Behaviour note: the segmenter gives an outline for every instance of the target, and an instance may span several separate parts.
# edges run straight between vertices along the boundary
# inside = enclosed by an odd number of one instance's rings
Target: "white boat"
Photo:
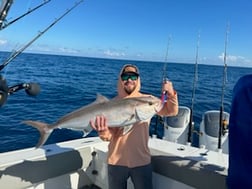
[[[70,188],[74,189],[85,188],[99,188],[108,189],[107,176],[107,167],[106,163],[107,153],[107,147],[108,143],[102,141],[97,137],[91,137],[54,144],[44,146],[38,149],[34,148],[29,148],[0,154],[0,188],[17,189],[21,188],[38,189],[45,189]],[[206,149],[193,147],[160,139],[154,137],[149,139],[149,146],[152,154],[153,176],[153,183],[154,189],[161,189],[170,188],[179,189],[202,188],[206,189],[210,188],[221,189],[226,188],[226,180],[228,165],[228,155],[221,152],[217,152]],[[130,180],[129,180],[128,188],[134,188]]]

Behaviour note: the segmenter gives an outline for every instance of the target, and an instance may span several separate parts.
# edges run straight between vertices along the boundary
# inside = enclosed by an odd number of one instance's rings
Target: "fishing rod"
[[[171,36],[169,36],[167,45],[165,57],[163,69],[163,73],[161,86],[164,85],[162,84],[170,79],[168,79],[167,70],[167,63],[169,50],[170,44]],[[157,115],[156,120],[156,125],[154,133],[157,134],[157,131],[158,123],[162,123],[162,125],[164,121],[162,117]],[[167,96],[167,92],[163,91],[165,92],[163,92],[161,87],[161,99],[162,103],[165,103]]]
[[[199,31],[197,42],[196,50],[196,54],[194,70],[194,77],[192,89],[191,107],[190,110],[190,118],[189,122],[188,137],[187,142],[191,143],[192,128],[194,127],[193,113],[194,105],[194,101],[196,86],[196,84],[198,80],[198,59],[199,49],[200,37],[200,33]]]
[[[2,30],[8,26],[14,23],[25,16],[31,13],[39,8],[43,6],[52,0],[44,0],[44,2],[37,6],[32,9],[30,9],[25,13],[22,15],[11,21],[6,23],[4,21],[3,25],[0,25],[0,30]],[[1,19],[3,23],[4,20],[5,19]],[[10,8],[11,3],[9,6]],[[11,2],[12,4],[12,1]]]
[[[163,67],[163,71],[162,84],[163,86],[163,83],[166,83],[164,82],[169,81],[167,72],[168,56],[170,45],[171,37],[170,35],[168,40],[166,52],[164,65]],[[162,93],[161,97],[161,101],[164,103],[167,97],[167,95],[166,91],[161,91]]]
[[[74,6],[69,9],[63,14],[52,23],[46,28],[43,31],[39,32],[37,36],[36,36],[29,42],[18,50],[13,53],[9,58],[4,61],[2,65],[0,65],[0,71],[7,65],[15,58],[20,54],[27,48],[35,41],[45,33],[59,21],[70,12],[75,8],[82,2],[84,1],[82,0],[81,0],[74,5]]]
[[[9,87],[8,86],[5,78],[0,75],[0,108],[7,100],[8,95],[10,95],[24,88],[27,94],[33,96],[37,95],[40,91],[40,88],[38,84],[34,83],[23,83]],[[76,4],[69,9],[57,19],[53,22],[46,28],[36,36],[29,42],[18,50],[11,54],[10,57],[5,60],[0,67],[0,71],[6,67],[9,63],[19,55],[28,47],[35,41],[51,28],[53,26],[65,16],[80,4],[83,0],[78,1],[80,2],[74,3]]]
[[[221,142],[222,144],[221,138],[224,131],[225,126],[226,128],[227,122],[226,120],[223,120],[224,104],[224,94],[226,82],[227,72],[227,65],[226,61],[227,57],[227,48],[229,32],[229,24],[227,24],[225,39],[224,55],[223,58],[224,65],[223,74],[222,91],[221,100],[220,113],[219,124],[218,141],[218,149],[221,149]]]
[[[27,12],[13,20],[4,24],[5,25],[1,26],[0,30],[1,28],[1,30],[5,28],[13,23],[14,23],[25,16],[31,13],[37,9],[41,7],[51,1],[52,0],[44,0],[44,2],[37,6],[32,9],[29,9]],[[11,2],[12,4],[12,1]]]
[[[6,17],[11,6],[13,2],[13,0],[3,1],[3,0],[1,1],[1,5],[0,9],[1,7],[0,14],[0,29],[1,29]]]

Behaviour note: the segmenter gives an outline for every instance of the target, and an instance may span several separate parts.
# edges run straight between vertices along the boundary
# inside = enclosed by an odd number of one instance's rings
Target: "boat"
[[[107,166],[107,150],[108,142],[103,141],[98,137],[88,137],[69,141],[46,145],[39,148],[34,147],[2,153],[0,155],[0,188],[17,189],[23,188],[32,189],[56,189],[60,188],[83,189],[108,189]],[[184,106],[180,106],[178,115],[173,117],[166,117],[163,122],[165,131],[164,138],[160,139],[155,135],[149,137],[149,146],[152,157],[153,175],[153,185],[154,189],[163,189],[167,188],[176,189],[190,189],[195,188],[214,189],[221,189],[226,188],[226,181],[228,166],[228,153],[223,153],[222,148],[217,147],[216,141],[213,146],[201,144],[199,147],[192,146],[190,140],[188,140],[188,133],[195,131],[189,126],[194,124],[191,119],[192,109]],[[38,85],[24,84],[11,87],[4,87],[0,88],[2,105],[6,102],[7,96],[21,89],[25,89],[29,95],[36,95],[39,90]],[[203,129],[197,132],[204,142],[210,138],[212,131],[210,128],[216,120],[218,116],[214,116],[214,120],[209,120],[215,112],[206,112],[201,125]],[[1,10],[1,27],[5,28],[4,21],[7,13],[13,1],[2,1]],[[43,33],[47,31],[50,27],[48,27],[30,42],[11,56],[3,65],[2,69]],[[130,179],[128,181],[128,189],[134,189],[133,185]],[[214,141],[218,140],[215,132]],[[227,119],[229,114],[224,113]],[[52,25],[58,21],[57,19]]]
[[[70,141],[47,145],[40,148],[29,148],[0,154],[0,184],[1,188],[6,188],[13,189],[17,188],[42,189],[70,188],[74,189],[85,188],[99,188],[108,189],[107,176],[107,167],[106,163],[107,155],[107,148],[108,142],[104,142],[97,137],[90,137],[88,138],[78,139]],[[212,151],[207,149],[194,147],[152,137],[149,141],[149,145],[152,156],[153,176],[153,183],[154,189],[159,189],[172,188],[176,189],[203,188],[208,189],[212,188],[221,189],[226,188],[226,181],[228,165],[228,155],[221,152]],[[128,184],[129,189],[134,188],[129,179]]]

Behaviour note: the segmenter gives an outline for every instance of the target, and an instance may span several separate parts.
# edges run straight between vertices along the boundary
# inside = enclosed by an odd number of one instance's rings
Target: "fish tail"
[[[36,148],[39,148],[40,147],[46,142],[50,135],[53,129],[52,130],[49,126],[49,124],[37,121],[30,121],[30,120],[22,122],[33,127],[37,129],[40,133],[40,138],[36,146]]]

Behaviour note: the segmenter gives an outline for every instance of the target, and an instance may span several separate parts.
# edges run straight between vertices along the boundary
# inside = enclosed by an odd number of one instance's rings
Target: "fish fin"
[[[108,98],[98,93],[97,94],[97,95],[95,103],[100,103],[107,102],[110,100]]]
[[[128,125],[130,126],[124,126],[123,129],[123,135],[127,134],[133,127],[133,125]]]
[[[85,137],[93,130],[91,126],[90,127],[90,123],[88,127],[83,129],[83,137]]]
[[[108,98],[100,94],[97,94],[97,96],[96,100],[91,103],[76,110],[70,113],[72,113],[72,114],[88,107],[90,107],[97,104],[104,103],[110,101]]]
[[[46,142],[50,135],[53,130],[48,126],[50,125],[42,122],[36,121],[27,120],[29,121],[24,121],[22,122],[33,127],[37,129],[40,133],[40,138],[36,146],[36,148],[39,148],[40,147]]]

